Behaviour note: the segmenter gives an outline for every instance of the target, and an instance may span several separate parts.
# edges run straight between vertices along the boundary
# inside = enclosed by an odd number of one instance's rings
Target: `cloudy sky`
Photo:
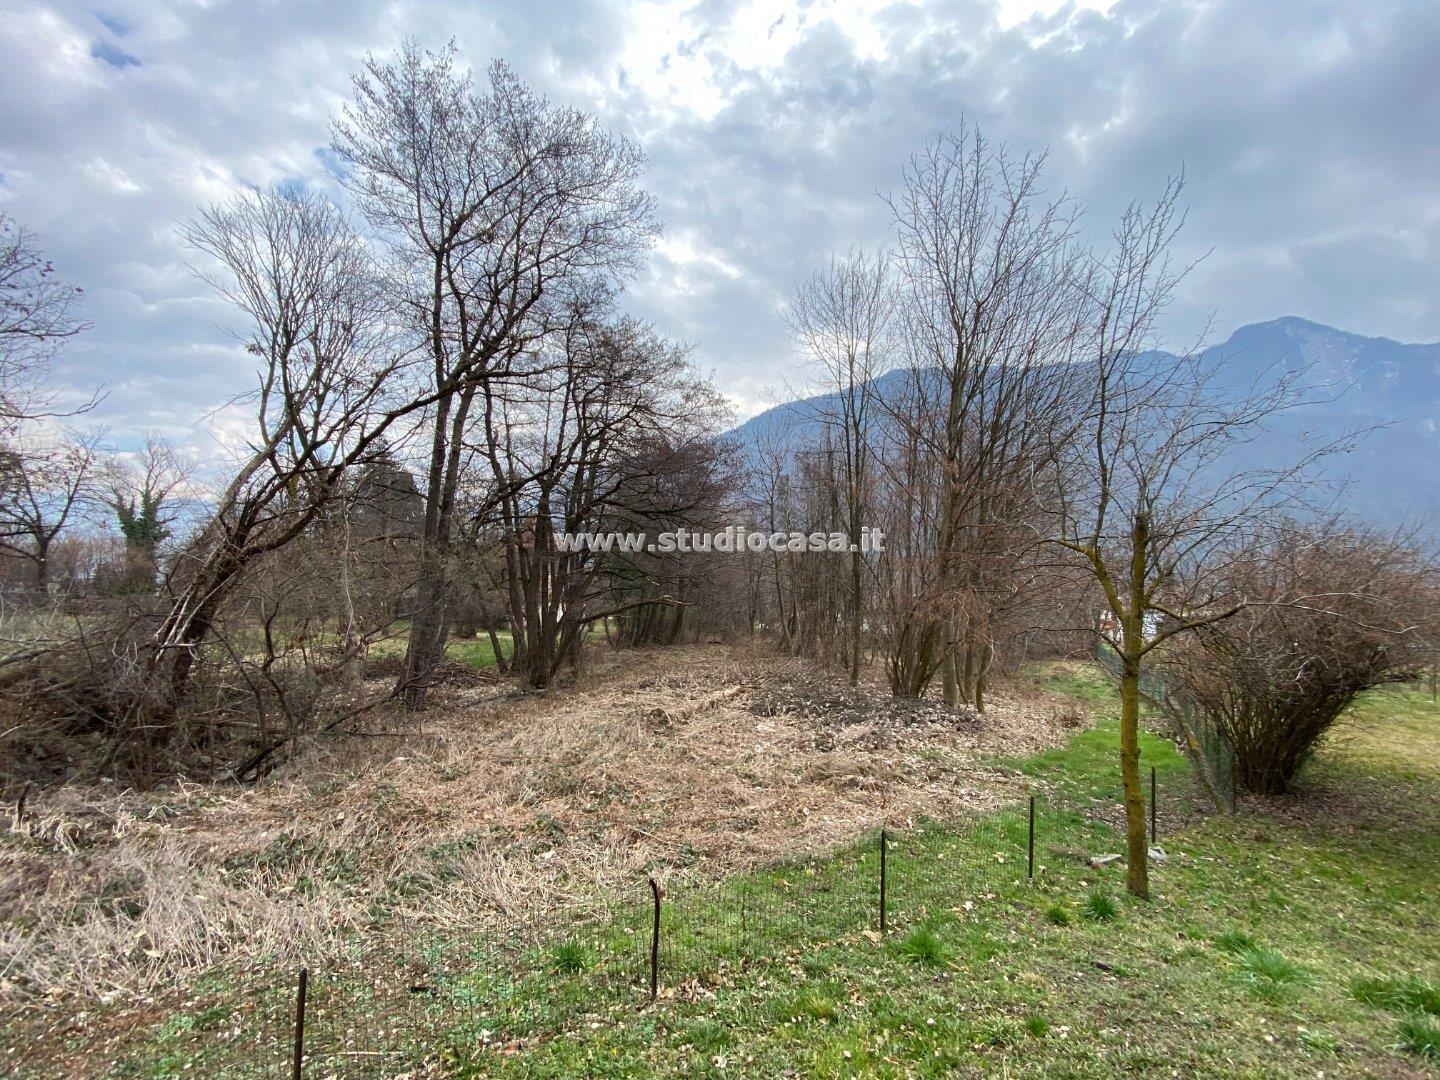
[[[965,115],[1016,149],[1048,149],[1051,188],[1069,188],[1092,207],[1091,224],[1100,231],[1128,199],[1156,194],[1166,175],[1183,167],[1189,177],[1187,254],[1210,254],[1189,279],[1168,330],[1186,340],[1212,311],[1220,340],[1238,325],[1292,313],[1362,333],[1426,342],[1440,337],[1440,3],[1357,0],[1107,0],[1061,5],[1045,0],[928,3],[728,2],[613,4],[525,0],[443,3],[355,0],[52,3],[0,0],[0,208],[33,228],[61,271],[85,288],[92,329],[67,355],[63,376],[75,388],[103,383],[109,395],[97,416],[119,441],[156,429],[196,449],[226,419],[196,420],[251,384],[251,365],[224,332],[230,316],[187,271],[175,222],[242,186],[296,181],[336,191],[327,163],[328,128],[365,53],[391,51],[406,35],[437,48],[450,36],[475,68],[499,55],[554,99],[583,107],[643,143],[666,232],[626,305],[688,343],[745,415],[767,406],[797,373],[779,312],[795,284],[837,249],[883,241],[889,220],[877,193],[893,187],[903,158]]]

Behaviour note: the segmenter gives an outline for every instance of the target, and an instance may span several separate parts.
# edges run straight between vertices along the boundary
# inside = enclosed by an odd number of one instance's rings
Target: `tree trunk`
[[[949,707],[956,708],[960,703],[959,673],[956,650],[955,631],[952,625],[948,631],[949,645],[945,658],[942,663],[943,693],[944,700]]]
[[[48,593],[49,575],[49,557],[50,541],[37,538],[35,554],[33,564],[36,591],[41,594]]]
[[[1127,849],[1127,889],[1131,894],[1143,899],[1149,899],[1148,868],[1148,840],[1145,797],[1141,780],[1138,731],[1140,702],[1140,661],[1138,656],[1128,655],[1133,647],[1133,638],[1138,637],[1139,627],[1126,626],[1125,632],[1126,652],[1121,678],[1120,755],[1126,817]]]
[[[972,701],[977,712],[983,714],[985,710],[985,697],[988,685],[988,675],[994,656],[993,645],[988,640],[982,647],[983,651],[977,661],[974,677]]]
[[[442,658],[447,634],[445,606],[449,587],[441,567],[425,566],[418,591],[419,602],[412,619],[404,673],[403,700],[407,709],[421,708]]]
[[[851,687],[858,687],[861,658],[862,618],[862,555],[859,551],[851,552],[851,629],[849,679]],[[852,544],[858,544],[858,527],[852,534]]]
[[[487,620],[486,631],[492,647],[492,651],[495,658],[497,671],[503,675],[507,673],[507,663],[500,640],[492,620]]]

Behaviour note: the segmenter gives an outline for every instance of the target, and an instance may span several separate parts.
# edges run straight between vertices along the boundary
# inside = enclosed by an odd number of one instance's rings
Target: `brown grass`
[[[522,695],[501,684],[451,687],[417,732],[401,738],[339,738],[317,743],[256,788],[183,785],[144,794],[74,784],[31,796],[24,819],[0,839],[0,999],[12,1005],[54,997],[147,994],[205,968],[269,958],[318,962],[348,944],[393,932],[397,924],[440,924],[452,931],[512,924],[559,905],[583,903],[635,887],[645,872],[713,874],[840,844],[883,822],[953,818],[1007,799],[1013,780],[985,760],[1039,749],[1064,737],[1052,710],[998,694],[984,719],[929,703],[894,703],[877,684],[853,691],[803,663],[735,646],[695,646],[622,653],[599,649],[581,685],[546,695]]]

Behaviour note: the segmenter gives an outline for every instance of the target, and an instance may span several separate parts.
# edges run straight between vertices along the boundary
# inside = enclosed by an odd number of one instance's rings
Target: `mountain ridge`
[[[1387,337],[1360,335],[1292,314],[1238,327],[1225,341],[1201,350],[1204,361],[1215,363],[1219,389],[1240,390],[1272,366],[1296,375],[1303,390],[1324,391],[1315,399],[1268,420],[1264,431],[1242,451],[1246,460],[1275,464],[1294,459],[1308,434],[1325,442],[1360,427],[1373,429],[1351,450],[1324,462],[1320,476],[1342,488],[1337,507],[1383,526],[1424,523],[1433,536],[1440,521],[1440,343],[1403,343]],[[829,395],[822,393],[778,404],[740,423],[731,433],[744,446],[756,446],[778,428],[801,432],[814,427]],[[881,391],[901,375],[894,370],[876,378]]]

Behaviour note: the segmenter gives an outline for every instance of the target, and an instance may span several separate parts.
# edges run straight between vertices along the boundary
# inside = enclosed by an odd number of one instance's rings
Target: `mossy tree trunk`
[[[1139,740],[1140,682],[1140,660],[1130,650],[1131,628],[1127,623],[1125,630],[1126,644],[1122,651],[1123,666],[1120,684],[1121,705],[1120,714],[1120,758],[1126,822],[1127,854],[1127,890],[1137,897],[1149,899],[1146,803],[1141,777]],[[1135,637],[1144,631],[1137,625]]]

